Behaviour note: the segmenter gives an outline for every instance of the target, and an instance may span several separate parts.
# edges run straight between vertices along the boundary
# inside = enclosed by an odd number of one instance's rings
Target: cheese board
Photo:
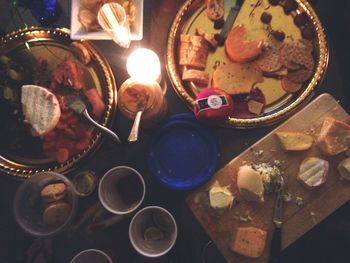
[[[332,96],[328,94],[322,94],[302,110],[235,158],[217,172],[209,183],[189,194],[187,204],[201,224],[208,233],[219,250],[228,262],[269,262],[269,246],[274,230],[274,226],[272,220],[276,195],[272,193],[264,193],[264,202],[250,202],[245,200],[239,190],[236,183],[238,170],[242,165],[267,163],[274,164],[278,163],[285,178],[288,178],[288,191],[290,195],[284,206],[282,233],[282,249],[286,248],[332,213],[350,198],[350,182],[342,179],[337,170],[338,165],[346,156],[345,152],[330,157],[323,154],[315,144],[325,119],[330,118],[349,124],[350,117]],[[256,258],[245,257],[234,252],[230,249],[238,229],[243,227],[256,227],[267,232],[266,244],[262,255]],[[320,186],[310,189],[304,186],[297,178],[300,164],[308,157],[320,157],[329,162],[329,171],[326,181]],[[301,151],[292,152],[284,150],[276,135],[277,132],[291,132],[308,134],[314,138],[314,142],[310,149]],[[210,203],[208,190],[217,184],[229,187],[234,197],[232,207],[225,209],[213,209]]]

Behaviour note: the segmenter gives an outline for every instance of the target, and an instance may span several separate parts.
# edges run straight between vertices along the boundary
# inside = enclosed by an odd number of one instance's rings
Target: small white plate
[[[80,23],[78,19],[78,14],[80,6],[80,0],[72,0],[71,15],[71,39],[76,40],[84,39],[97,40],[112,40],[109,34],[103,30],[99,31],[90,32],[85,30]],[[144,0],[135,0],[136,12],[136,16],[135,21],[131,27],[131,40],[141,40],[143,37],[143,6]]]

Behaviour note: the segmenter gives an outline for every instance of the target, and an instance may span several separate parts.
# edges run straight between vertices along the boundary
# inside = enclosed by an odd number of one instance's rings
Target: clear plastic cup
[[[33,236],[42,237],[46,237],[55,235],[67,228],[72,221],[77,209],[77,199],[74,187],[70,181],[63,175],[52,172],[39,172],[41,173],[34,174],[20,185],[15,195],[14,202],[14,214],[16,220],[22,229]],[[63,224],[57,225],[49,225],[45,224],[43,215],[45,208],[48,204],[43,201],[41,197],[41,192],[44,187],[50,184],[54,184],[55,183],[64,183],[66,186],[66,192],[64,197],[61,201],[67,202],[71,207],[70,213]]]
[[[78,253],[78,254],[74,256],[70,263],[113,263],[112,259],[104,252],[100,250],[94,249],[88,249]]]
[[[105,3],[100,9],[97,16],[98,21],[101,27],[112,37],[113,41],[123,48],[127,48],[130,46],[131,40],[130,27],[125,9],[120,4],[116,3]]]

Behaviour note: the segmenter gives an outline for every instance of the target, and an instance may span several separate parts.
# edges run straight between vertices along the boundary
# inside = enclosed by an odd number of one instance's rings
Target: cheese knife
[[[281,178],[277,192],[277,196],[276,198],[273,216],[273,222],[275,226],[275,229],[272,238],[270,246],[270,258],[269,262],[271,263],[278,262],[278,257],[281,251],[282,233],[283,215],[283,211],[284,195],[286,194],[287,190],[287,179],[283,177],[281,177]]]
[[[231,8],[227,17],[224,25],[222,29],[219,34],[220,38],[225,39],[226,39],[228,34],[230,31],[235,20],[244,1],[245,0],[237,0],[235,6]]]

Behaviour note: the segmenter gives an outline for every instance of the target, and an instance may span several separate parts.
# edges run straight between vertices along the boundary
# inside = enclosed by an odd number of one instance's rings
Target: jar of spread
[[[167,112],[167,103],[164,97],[163,92],[160,86],[157,81],[143,81],[132,78],[130,78],[123,83],[118,92],[118,106],[123,115],[130,119],[134,119],[138,111],[143,111],[141,122],[142,127],[151,127],[157,123],[164,118]]]

